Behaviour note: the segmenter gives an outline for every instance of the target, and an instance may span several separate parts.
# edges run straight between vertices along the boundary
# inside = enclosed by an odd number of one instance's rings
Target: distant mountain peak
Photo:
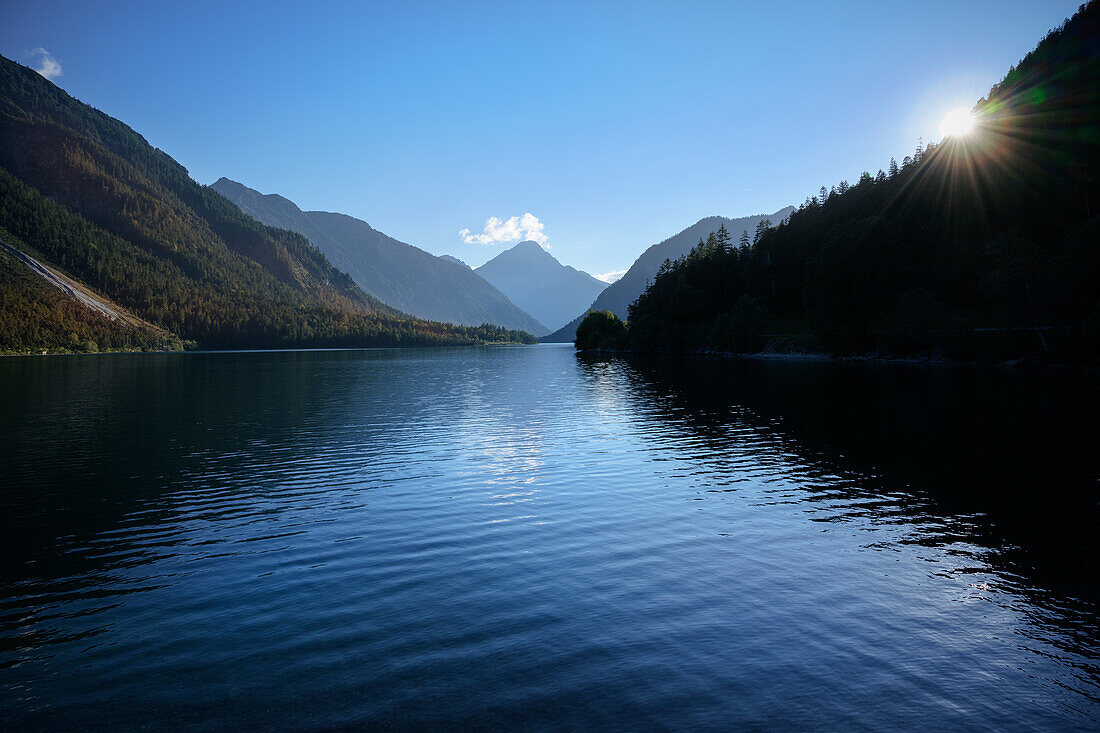
[[[538,243],[532,240],[523,240],[515,245],[510,249],[515,250],[541,251],[545,252],[547,250]]]
[[[673,260],[687,253],[700,239],[704,239],[721,225],[725,225],[732,239],[736,241],[744,229],[752,234],[758,222],[768,218],[774,225],[796,209],[789,206],[770,214],[760,214],[732,219],[720,216],[707,216],[673,236],[646,249],[623,275],[612,284],[605,287],[591,304],[582,308],[573,320],[557,331],[544,339],[549,342],[572,341],[575,335],[575,329],[589,309],[609,310],[625,320],[629,304],[637,298],[655,276],[665,259]]]
[[[252,217],[267,224],[302,234],[339,268],[347,272],[364,291],[395,308],[422,318],[471,326],[489,323],[542,335],[549,330],[457,259],[437,257],[412,245],[396,240],[373,228],[366,222],[345,214],[320,211],[303,211],[292,202],[276,194],[263,194],[223,176],[211,186]]]
[[[542,246],[531,240],[523,240],[474,270],[480,275],[504,293],[517,305],[551,328],[556,328],[569,319],[571,314],[586,306],[606,287],[605,283],[584,272],[562,264]]]
[[[468,269],[472,269],[467,263],[460,259],[451,255],[446,254],[442,255],[439,255],[439,259],[453,263],[459,265]]]
[[[293,229],[288,223],[292,218],[304,213],[294,202],[278,194],[263,194],[243,184],[223,176],[208,187],[221,193],[232,200],[247,214],[260,221],[257,213],[258,207],[279,212],[276,221],[265,222],[282,228]]]
[[[529,258],[539,258],[543,259],[547,262],[552,261],[556,263],[559,261],[545,248],[533,240],[524,240],[514,245],[510,248],[498,254],[496,258],[503,257],[507,259],[511,257],[518,256]]]

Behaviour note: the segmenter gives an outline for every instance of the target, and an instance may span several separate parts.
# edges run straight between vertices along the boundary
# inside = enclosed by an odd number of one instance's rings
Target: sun
[[[963,107],[953,110],[947,113],[939,125],[939,131],[941,135],[945,137],[952,136],[964,136],[971,132],[975,124],[975,118],[968,108]]]

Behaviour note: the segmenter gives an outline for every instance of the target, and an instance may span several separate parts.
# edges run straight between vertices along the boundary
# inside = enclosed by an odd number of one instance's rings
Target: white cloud
[[[620,270],[618,271],[613,271],[601,274],[594,275],[595,278],[609,284],[613,283],[620,279],[628,270]]]
[[[465,228],[459,231],[459,235],[467,244],[481,244],[490,245],[517,242],[523,240],[533,240],[549,250],[548,237],[543,233],[544,225],[537,217],[530,213],[525,213],[522,217],[514,216],[506,220],[495,217],[491,217],[487,220],[481,233],[473,234],[469,228]]]
[[[52,80],[62,76],[62,66],[48,51],[41,47],[38,47],[27,53],[31,60],[31,67],[41,75],[47,79]]]

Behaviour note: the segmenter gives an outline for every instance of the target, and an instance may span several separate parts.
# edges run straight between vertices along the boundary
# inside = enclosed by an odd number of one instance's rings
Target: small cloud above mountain
[[[544,233],[544,225],[537,217],[530,213],[526,213],[522,216],[513,216],[506,220],[496,217],[489,217],[481,233],[472,233],[468,227],[459,231],[459,235],[467,244],[482,244],[487,245],[504,244],[528,240],[536,242],[545,248],[549,249],[548,238]]]
[[[625,270],[613,271],[601,274],[594,274],[595,278],[609,284],[613,283],[619,280],[627,271]]]
[[[27,53],[30,59],[31,68],[47,79],[54,80],[62,75],[62,66],[47,50],[41,47],[38,47]]]

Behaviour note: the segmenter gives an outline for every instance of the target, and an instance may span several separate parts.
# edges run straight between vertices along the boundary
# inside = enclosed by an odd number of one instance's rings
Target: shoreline
[[[384,346],[341,347],[299,347],[277,348],[266,347],[252,348],[230,348],[212,349],[194,348],[172,349],[123,349],[108,351],[75,351],[53,350],[37,352],[0,352],[0,358],[9,357],[91,356],[103,356],[127,354],[192,354],[317,352],[417,349],[443,349],[481,347],[511,347],[538,346],[539,344],[528,344],[520,342],[496,341],[481,343]]]
[[[1053,362],[1024,358],[993,362],[969,360],[957,360],[940,357],[893,357],[871,354],[840,356],[811,352],[763,352],[743,353],[707,350],[640,352],[599,348],[595,349],[578,349],[577,353],[629,356],[683,356],[761,361],[908,366],[915,367],[976,367],[1015,370],[1044,370],[1100,373],[1100,365],[1062,362]]]

